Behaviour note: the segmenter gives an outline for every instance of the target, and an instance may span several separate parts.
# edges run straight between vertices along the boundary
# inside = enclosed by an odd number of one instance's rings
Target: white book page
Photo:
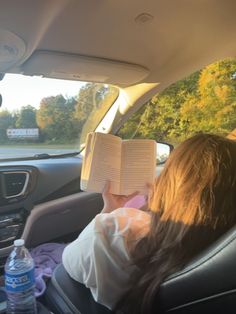
[[[121,140],[119,137],[115,136],[109,134],[95,133],[95,140],[94,149],[91,168],[89,180],[87,187],[87,191],[102,192],[105,184],[108,179],[111,183],[111,193],[119,194],[120,186],[120,176],[121,154]]]
[[[82,165],[81,174],[80,186],[82,190],[87,190],[87,187],[90,175],[91,167],[92,163],[92,159],[94,147],[94,142],[95,138],[93,134],[94,133],[89,133],[87,136],[86,140],[84,158],[83,156],[83,161]]]
[[[156,142],[152,140],[140,140],[135,140],[123,141],[122,145],[121,184],[121,194],[128,195],[136,191],[140,191],[140,194],[144,194],[148,193],[146,183],[153,183],[155,178],[156,158]]]

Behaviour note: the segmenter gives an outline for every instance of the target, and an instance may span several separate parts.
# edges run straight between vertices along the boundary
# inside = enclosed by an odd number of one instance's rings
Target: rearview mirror
[[[157,142],[156,150],[157,148],[156,157],[156,161],[157,165],[165,163],[169,156],[171,152],[174,148],[173,145],[167,143]]]

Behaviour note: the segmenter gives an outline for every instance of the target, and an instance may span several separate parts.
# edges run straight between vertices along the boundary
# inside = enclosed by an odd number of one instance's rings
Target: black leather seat
[[[62,264],[54,270],[53,276],[48,285],[45,296],[47,302],[52,311],[56,314],[111,314],[112,312],[105,307],[95,302],[89,289],[83,285],[70,278]]]
[[[228,313],[226,314],[236,313],[236,226],[226,234],[209,248],[203,252],[182,271],[173,275],[162,284],[153,308],[153,313],[195,314]],[[61,264],[55,271],[47,290],[46,297],[56,314],[74,313],[89,314],[107,314],[112,312],[94,301],[89,290],[83,285],[76,282],[69,277]]]

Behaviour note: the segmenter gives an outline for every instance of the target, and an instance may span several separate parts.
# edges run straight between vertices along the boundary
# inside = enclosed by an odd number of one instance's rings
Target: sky
[[[33,77],[15,74],[6,74],[2,81],[0,81],[0,93],[2,96],[3,100],[1,108],[3,110],[14,111],[19,109],[23,106],[30,105],[38,109],[41,99],[45,97],[51,96],[55,96],[61,94],[64,96],[73,96],[77,95],[80,88],[84,83],[76,81],[69,81],[43,78],[39,77]]]

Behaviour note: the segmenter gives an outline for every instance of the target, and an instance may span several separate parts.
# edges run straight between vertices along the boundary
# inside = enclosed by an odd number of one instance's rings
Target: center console
[[[0,212],[0,251],[4,252],[4,251],[8,249],[11,250],[11,246],[13,245],[15,239],[20,238],[23,232],[27,217],[28,213],[27,212],[24,208],[21,208],[17,210],[6,211],[4,210]],[[10,251],[6,252],[6,254],[1,254],[0,261],[0,273],[2,273],[6,260],[7,257],[10,252]]]
[[[27,216],[27,212],[23,208],[16,211],[1,212],[0,215],[0,249],[10,246],[13,244],[14,240],[20,237],[23,231]]]

